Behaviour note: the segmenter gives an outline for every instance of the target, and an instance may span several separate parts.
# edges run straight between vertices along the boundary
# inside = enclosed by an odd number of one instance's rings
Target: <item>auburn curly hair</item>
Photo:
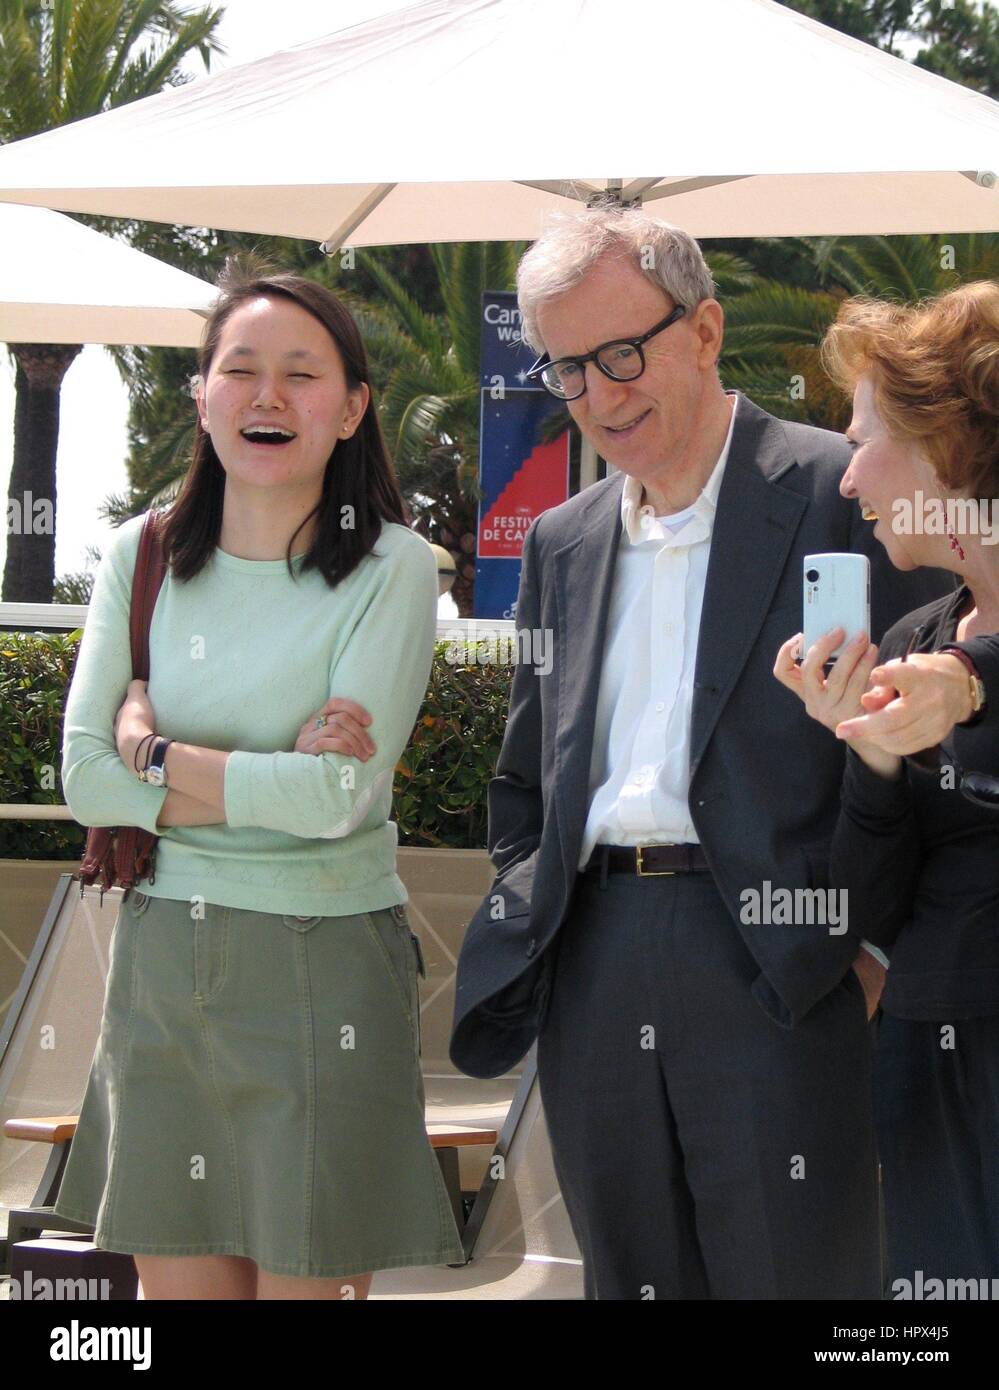
[[[821,362],[835,383],[851,395],[859,377],[869,373],[876,407],[888,433],[899,443],[915,446],[926,456],[943,486],[952,493],[983,499],[999,496],[999,281],[982,279],[908,306],[859,295],[844,301],[820,348]]]

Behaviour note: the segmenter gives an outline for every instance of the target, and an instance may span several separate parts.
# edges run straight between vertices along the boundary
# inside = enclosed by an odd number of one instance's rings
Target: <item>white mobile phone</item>
[[[803,563],[803,628],[802,659],[816,640],[836,627],[843,627],[846,636],[830,655],[829,662],[835,661],[849,642],[862,632],[870,633],[870,569],[867,555],[852,553],[806,554]]]

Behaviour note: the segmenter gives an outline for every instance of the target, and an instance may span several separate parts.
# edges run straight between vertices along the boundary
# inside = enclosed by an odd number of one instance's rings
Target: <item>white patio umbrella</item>
[[[206,311],[218,291],[214,286],[47,208],[0,203],[0,342],[130,344],[182,347],[199,345]]]
[[[545,210],[575,206],[602,190],[645,201],[698,237],[991,231],[999,227],[999,104],[766,0],[429,0],[312,42],[0,149],[0,198],[80,211],[309,238],[334,246],[535,237]]]

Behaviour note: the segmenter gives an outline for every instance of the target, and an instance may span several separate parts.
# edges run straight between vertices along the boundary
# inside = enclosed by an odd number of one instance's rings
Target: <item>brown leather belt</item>
[[[595,871],[636,874],[640,876],[665,876],[680,873],[708,871],[709,867],[700,844],[654,844],[632,847],[597,845],[583,871],[587,873]]]

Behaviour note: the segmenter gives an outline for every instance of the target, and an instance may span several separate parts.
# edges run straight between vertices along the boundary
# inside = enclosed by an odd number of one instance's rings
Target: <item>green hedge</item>
[[[508,660],[514,648],[509,644],[437,642],[426,697],[411,739],[395,770],[393,815],[398,824],[400,844],[419,847],[484,848],[487,826],[486,790],[496,764],[505,725],[512,668]],[[59,805],[63,800],[60,772],[64,706],[81,634],[80,629],[68,635],[0,632],[0,801]],[[0,819],[0,858],[75,860],[82,854],[86,833],[73,821],[20,821]]]

